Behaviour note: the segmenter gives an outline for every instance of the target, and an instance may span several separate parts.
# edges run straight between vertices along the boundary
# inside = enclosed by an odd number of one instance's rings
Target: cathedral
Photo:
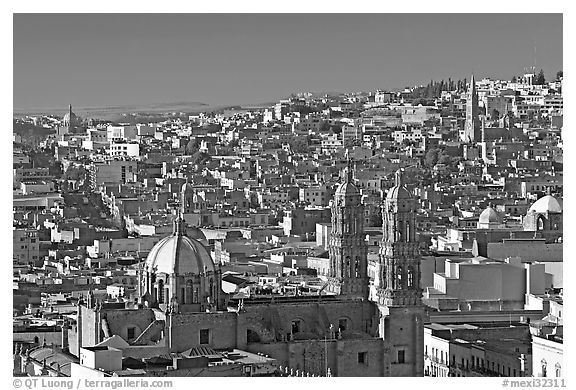
[[[481,123],[479,119],[479,115],[478,96],[476,88],[474,75],[472,75],[466,96],[466,117],[464,130],[461,134],[460,138],[462,142],[470,143],[481,142]]]
[[[212,260],[203,234],[199,229],[187,226],[182,216],[196,204],[189,183],[182,191],[183,203],[173,225],[173,232],[155,245],[140,268],[138,294],[129,303],[115,302],[97,302],[90,296],[79,304],[76,317],[71,320],[66,332],[68,339],[66,344],[73,355],[80,356],[81,349],[105,344],[115,336],[127,342],[122,348],[123,357],[136,359],[172,356],[181,358],[202,352],[235,349],[271,356],[281,366],[320,376],[423,376],[423,310],[420,285],[420,261],[415,229],[416,201],[404,185],[400,170],[383,204],[383,237],[380,250],[380,271],[376,297],[369,298],[370,281],[367,272],[367,247],[363,232],[363,208],[360,192],[354,183],[353,164],[350,159],[332,202],[332,228],[329,247],[330,265],[326,295],[262,297],[247,299],[234,299],[222,291],[220,266]]]
[[[64,116],[62,122],[62,126],[57,127],[57,135],[62,136],[68,134],[74,134],[78,133],[83,132],[82,121],[72,110],[72,105],[69,105],[68,110]]]

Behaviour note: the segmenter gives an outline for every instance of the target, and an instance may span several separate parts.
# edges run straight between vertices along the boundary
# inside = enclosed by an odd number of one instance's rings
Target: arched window
[[[544,219],[541,215],[537,220],[537,231],[544,230]]]
[[[541,376],[543,377],[547,377],[547,363],[545,359],[542,359],[541,362]]]
[[[350,277],[350,271],[351,263],[350,256],[347,256],[345,259],[345,268],[343,274],[343,276],[348,277]]]
[[[555,367],[555,371],[556,377],[560,377],[562,376],[561,367],[560,363],[556,363]]]
[[[190,279],[186,281],[186,294],[185,303],[189,304],[192,303],[193,303],[193,281]]]
[[[410,241],[410,224],[408,223],[407,222],[405,226],[406,228],[406,240],[405,240],[406,242]]]
[[[403,268],[402,266],[398,266],[397,269],[397,286],[398,288],[402,288],[403,286]]]
[[[158,286],[158,298],[157,296],[158,303],[164,303],[164,298],[165,300],[164,293],[164,282],[161,280],[159,280],[157,284]]]
[[[195,303],[198,303],[199,301],[198,287],[194,287],[193,292],[193,301],[191,302]]]

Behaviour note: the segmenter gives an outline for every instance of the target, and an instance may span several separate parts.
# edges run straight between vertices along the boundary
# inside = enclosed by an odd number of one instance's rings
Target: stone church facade
[[[95,302],[91,296],[79,305],[75,321],[71,321],[66,331],[70,353],[79,354],[80,347],[93,346],[116,334],[131,344],[123,352],[124,356],[137,358],[178,354],[194,348],[228,349],[235,348],[271,356],[281,365],[316,375],[349,376],[423,376],[423,312],[419,282],[420,264],[415,233],[415,201],[402,183],[401,172],[397,173],[396,184],[389,192],[383,207],[384,233],[380,254],[382,272],[376,302],[368,300],[367,248],[363,238],[363,209],[359,189],[353,184],[352,165],[349,161],[344,181],[337,190],[332,204],[333,222],[329,251],[331,268],[327,284],[335,295],[243,300],[232,302],[221,289],[219,265],[214,263],[204,248],[202,233],[197,229],[187,230],[180,216],[176,219],[173,234],[163,239],[151,251],[141,272],[139,297],[132,304]]]

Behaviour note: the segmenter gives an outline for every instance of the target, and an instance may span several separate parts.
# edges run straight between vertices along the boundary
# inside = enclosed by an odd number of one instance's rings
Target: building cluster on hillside
[[[50,134],[39,139],[15,130],[13,141],[13,227],[14,373],[18,375],[81,376],[424,376],[562,376],[563,334],[563,199],[562,80],[536,84],[534,74],[527,73],[512,82],[471,77],[467,87],[442,91],[436,98],[414,100],[410,89],[400,92],[381,91],[335,95],[300,93],[266,108],[232,108],[213,112],[174,116],[150,123],[116,123],[81,119],[69,108],[64,117],[40,116],[18,119],[19,126],[48,129]]]

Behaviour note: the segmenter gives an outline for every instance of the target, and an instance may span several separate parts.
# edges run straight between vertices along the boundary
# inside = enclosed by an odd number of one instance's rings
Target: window
[[[252,330],[251,329],[247,329],[247,334],[246,332],[247,338],[247,343],[260,342],[260,338],[258,334]]]
[[[556,377],[561,377],[561,366],[558,362],[555,366],[555,371]]]
[[[209,344],[210,340],[210,330],[208,329],[201,329],[200,332],[200,344]]]
[[[134,327],[128,327],[127,330],[127,336],[128,340],[133,340],[135,338],[136,328]]]
[[[193,284],[192,280],[188,280],[187,279],[185,288],[186,290],[185,299],[184,297],[183,303],[188,304],[192,303],[194,302],[193,295]]]
[[[292,334],[294,334],[299,333],[301,330],[301,321],[299,320],[294,320],[291,322],[291,326]]]
[[[367,358],[368,353],[366,352],[359,352],[358,355],[358,362],[359,364],[363,364],[367,365],[368,363]]]
[[[343,318],[345,319],[339,319],[338,328],[341,332],[346,330],[347,326],[347,319]]]
[[[157,296],[158,303],[164,303],[164,284],[162,280],[159,280],[158,283],[158,298]]]
[[[397,362],[401,364],[404,363],[405,363],[405,352],[404,350],[401,350],[397,351]]]

